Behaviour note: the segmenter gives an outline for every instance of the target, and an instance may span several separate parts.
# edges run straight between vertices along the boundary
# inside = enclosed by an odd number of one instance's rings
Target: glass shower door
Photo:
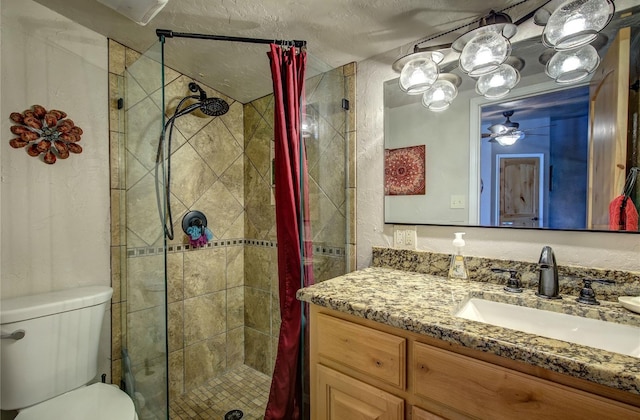
[[[124,112],[126,193],[125,199],[126,223],[126,272],[123,277],[126,282],[127,299],[122,319],[123,329],[122,342],[122,376],[126,390],[135,402],[139,420],[168,418],[166,280],[165,241],[162,218],[164,214],[163,199],[156,200],[156,188],[162,195],[164,191],[163,162],[156,168],[159,140],[164,122],[162,44],[158,42],[141,55],[133,57],[128,53],[125,74]]]
[[[308,53],[308,72],[309,76],[306,80],[306,111],[303,116],[302,133],[308,161],[310,213],[313,239],[313,262],[315,283],[348,273],[351,265],[350,256],[355,246],[355,237],[351,228],[355,216],[353,198],[355,194],[355,184],[352,155],[354,150],[350,140],[351,130],[349,124],[349,105],[355,102],[351,91],[354,77],[353,64],[332,69],[312,54]]]

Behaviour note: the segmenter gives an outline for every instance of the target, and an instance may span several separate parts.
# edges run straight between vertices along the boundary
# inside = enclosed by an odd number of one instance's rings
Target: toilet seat
[[[88,386],[82,387],[20,411],[14,420],[57,420],[61,419],[70,420],[137,420],[134,404],[129,396],[115,386],[102,383],[96,383]]]

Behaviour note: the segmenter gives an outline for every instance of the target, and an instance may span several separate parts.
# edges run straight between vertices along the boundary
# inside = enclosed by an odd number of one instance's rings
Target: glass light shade
[[[600,59],[596,50],[592,45],[586,45],[576,50],[564,51],[557,51],[549,60],[546,65],[545,71],[548,76],[555,80],[556,83],[563,84],[574,83],[583,80],[593,73],[599,64]]]
[[[436,62],[430,57],[424,57],[424,55],[407,62],[402,68],[399,81],[401,89],[407,93],[413,95],[421,94],[430,88],[437,79],[439,71]]]
[[[499,98],[506,95],[516,86],[520,79],[520,75],[518,71],[510,65],[506,64],[502,64],[496,71],[479,77],[476,83],[476,92],[481,95],[487,98]]]
[[[511,45],[508,39],[503,36],[499,33],[491,32],[485,32],[476,36],[465,45],[461,53],[459,60],[460,68],[472,77],[477,77],[481,75],[489,73],[497,69],[503,63],[504,63],[511,52]]]
[[[302,114],[301,129],[302,137],[306,139],[307,138],[318,138],[318,124],[317,120],[314,115],[304,113]]]
[[[495,137],[496,142],[497,142],[502,146],[510,146],[514,144],[519,140],[523,139],[525,137],[524,132],[520,131],[515,131],[513,132],[508,134],[502,135]]]
[[[598,34],[609,22],[613,16],[614,8],[611,0],[569,0],[560,5],[551,15],[543,31],[542,40],[545,46],[554,48],[559,51],[578,48],[595,40]]]
[[[447,109],[457,95],[458,91],[456,86],[451,82],[447,80],[437,80],[423,95],[422,104],[428,109],[432,111],[442,111]]]

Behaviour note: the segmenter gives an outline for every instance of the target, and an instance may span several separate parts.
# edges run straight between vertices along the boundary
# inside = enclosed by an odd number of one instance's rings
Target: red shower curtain
[[[304,106],[304,79],[306,64],[306,51],[293,48],[285,50],[271,43],[270,57],[274,91],[275,178],[275,192],[278,253],[278,269],[281,324],[278,346],[269,399],[265,413],[265,419],[300,419],[302,414],[302,375],[304,371],[301,354],[304,332],[302,304],[296,300],[295,293],[301,287],[313,284],[311,261],[312,244],[310,238],[306,157],[301,140],[301,111]],[[303,241],[304,255],[301,254],[300,241]]]

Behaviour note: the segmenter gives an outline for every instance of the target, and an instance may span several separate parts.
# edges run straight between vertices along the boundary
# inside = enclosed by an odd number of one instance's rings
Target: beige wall
[[[2,71],[0,117],[1,123],[1,238],[0,295],[5,298],[85,285],[109,285],[109,189],[107,95],[107,39],[30,0],[1,2],[1,57]],[[84,149],[82,153],[49,165],[27,155],[24,149],[14,149],[9,146],[11,122],[8,118],[11,112],[21,112],[36,103],[46,108],[63,110],[84,132],[80,144]],[[104,322],[99,371],[109,373],[109,313]]]
[[[82,285],[109,284],[109,223],[107,109],[107,39],[31,1],[2,2],[2,93],[1,97],[2,145],[2,294],[4,298]],[[27,155],[24,149],[13,149],[9,146],[11,122],[8,117],[11,112],[21,112],[35,103],[47,108],[63,110],[84,132],[80,144],[85,150],[81,153],[49,165]]]
[[[394,60],[410,52],[413,45],[408,45],[358,63],[358,77],[357,96],[358,100],[357,123],[358,140],[357,144],[358,180],[357,199],[358,203],[357,224],[357,252],[359,269],[371,265],[372,246],[393,246],[393,225],[385,224],[383,210],[383,152],[384,148],[383,105],[383,82],[399,76],[390,68]],[[639,234],[517,230],[493,228],[464,228],[466,242],[465,253],[475,256],[537,262],[543,244],[552,246],[559,264],[636,271],[640,271],[640,238]],[[447,253],[452,252],[453,232],[461,231],[460,227],[418,226],[417,249]]]

